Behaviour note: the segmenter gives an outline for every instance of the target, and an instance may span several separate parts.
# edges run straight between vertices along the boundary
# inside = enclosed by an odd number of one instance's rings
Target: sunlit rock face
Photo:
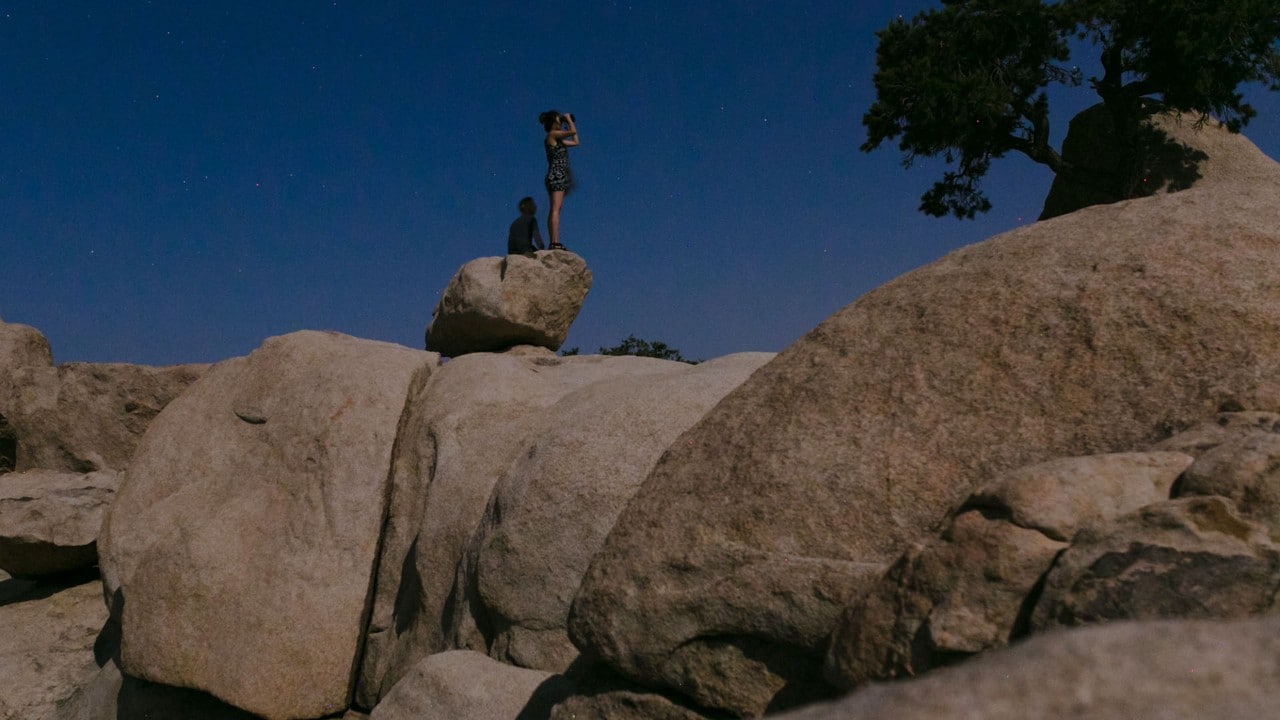
[[[412,377],[439,362],[437,354],[326,332],[305,331],[268,339],[249,356],[220,362],[167,408],[149,428],[109,510],[99,541],[106,594],[121,625],[120,670],[136,678],[204,691],[245,710],[270,719],[321,717],[348,707],[386,505],[391,452]]]
[[[846,603],[879,574],[867,566],[891,562],[913,541],[932,531],[983,480],[1006,470],[1060,457],[1141,449],[1224,408],[1273,410],[1280,401],[1280,167],[1264,158],[1185,191],[1094,207],[1021,228],[958,251],[872,291],[821,324],[734,391],[668,451],[622,516],[588,572],[569,620],[574,643],[638,683],[685,694],[704,705],[751,716],[821,693],[813,684],[830,631]]]

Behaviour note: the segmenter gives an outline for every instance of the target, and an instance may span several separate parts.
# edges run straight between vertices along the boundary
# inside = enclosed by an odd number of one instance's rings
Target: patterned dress
[[[548,192],[561,191],[567,192],[571,189],[573,182],[568,160],[568,148],[559,141],[554,144],[544,144],[548,165],[548,169],[544,181],[545,186]]]

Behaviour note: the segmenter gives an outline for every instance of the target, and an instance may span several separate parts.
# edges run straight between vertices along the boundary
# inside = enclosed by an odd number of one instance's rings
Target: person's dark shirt
[[[523,254],[545,249],[536,215],[521,214],[510,226],[508,238],[508,254]]]

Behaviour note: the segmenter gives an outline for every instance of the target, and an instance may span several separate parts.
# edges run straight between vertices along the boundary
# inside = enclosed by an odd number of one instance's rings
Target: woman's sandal
[[[551,242],[548,247],[549,250],[566,250],[566,247],[562,243],[556,242]]]

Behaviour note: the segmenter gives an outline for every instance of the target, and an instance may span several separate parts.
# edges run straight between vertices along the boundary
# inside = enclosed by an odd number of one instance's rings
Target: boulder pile
[[[28,638],[21,647],[74,657],[42,691],[0,689],[11,716],[103,720],[165,716],[218,719],[396,718],[796,718],[1266,718],[1280,705],[1280,604],[1280,178],[1280,167],[1241,138],[1213,136],[1204,147],[1228,142],[1236,173],[1209,172],[1192,189],[1073,212],[959,250],[859,298],[778,355],[744,352],[696,365],[641,357],[554,356],[559,339],[507,332],[512,325],[460,313],[462,289],[436,309],[426,352],[332,333],[302,332],[269,339],[253,353],[202,369],[137,433],[112,425],[125,465],[98,441],[39,417],[24,394],[48,382],[50,365],[26,329],[0,343],[26,366],[0,398],[16,471],[0,477],[0,560],[10,552],[5,528],[45,524],[66,558],[90,545],[102,575],[88,582],[107,598],[94,615],[69,613],[54,632],[78,638],[70,649]],[[0,635],[46,601],[85,604],[24,566],[36,579],[0,579]],[[576,255],[542,253],[493,261],[499,285],[528,270],[590,278]],[[552,305],[539,287],[490,293],[511,308]],[[123,371],[98,386],[65,369],[56,387],[138,387]],[[10,653],[2,683],[36,682]],[[111,415],[67,389],[69,405],[97,418]],[[454,284],[468,287],[478,270],[463,268]],[[19,522],[15,498],[33,509]]]
[[[160,368],[121,364],[71,363],[55,366],[50,344],[39,331],[29,326],[0,321],[0,636],[5,638],[0,658],[0,719],[42,718],[47,710],[77,690],[97,669],[99,640],[108,617],[97,576],[97,544],[102,520],[136,448],[150,421],[203,372],[205,366],[191,365]]]

